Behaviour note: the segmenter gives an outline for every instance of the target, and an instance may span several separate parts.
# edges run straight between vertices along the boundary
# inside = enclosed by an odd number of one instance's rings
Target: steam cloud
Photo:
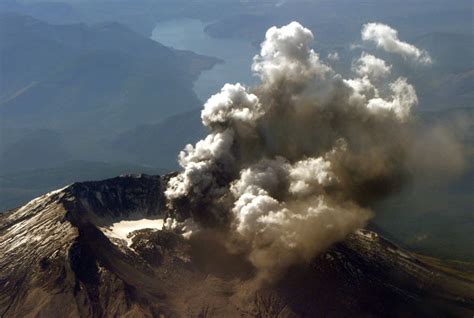
[[[375,43],[377,47],[382,49],[390,53],[396,53],[401,55],[405,58],[409,58],[417,62],[424,64],[431,64],[432,62],[431,58],[427,52],[419,49],[413,45],[399,40],[397,30],[394,29],[384,24],[378,23],[368,23],[363,26],[361,34],[364,41],[371,41]]]
[[[322,61],[310,46],[314,38],[312,32],[295,21],[280,28],[272,27],[267,32],[259,55],[254,57],[252,69],[261,80],[259,87],[249,88],[239,84],[227,84],[207,101],[202,112],[202,122],[209,130],[209,136],[193,145],[189,145],[178,155],[183,171],[169,180],[166,192],[170,208],[179,222],[191,216],[200,226],[213,226],[227,232],[229,249],[245,252],[262,277],[270,279],[292,264],[309,261],[318,253],[355,230],[364,226],[373,214],[370,207],[373,202],[399,189],[407,174],[407,154],[411,140],[409,127],[411,110],[418,102],[414,87],[403,77],[389,81],[391,66],[384,61],[366,53],[353,62],[354,78],[345,79]],[[376,41],[383,49],[419,58],[423,55],[417,48],[398,40],[396,31],[380,24],[368,24],[363,27],[362,38]]]

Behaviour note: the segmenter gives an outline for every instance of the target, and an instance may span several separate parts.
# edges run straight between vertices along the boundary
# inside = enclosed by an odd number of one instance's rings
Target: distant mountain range
[[[72,160],[81,160],[84,166],[88,161],[93,166],[98,162],[107,162],[116,167],[144,167],[126,147],[109,147],[122,135],[139,127],[162,122],[167,117],[200,107],[201,103],[193,92],[193,83],[202,71],[210,68],[220,60],[214,58],[166,47],[117,23],[103,23],[90,26],[83,24],[51,25],[28,16],[15,13],[5,13],[0,15],[0,175],[32,174],[35,169],[40,170],[61,167]],[[25,198],[29,190],[16,188],[18,192],[12,193],[12,187],[0,183],[1,190],[0,206],[12,207],[22,202],[12,198]],[[166,140],[180,148],[193,139],[183,135],[184,140],[178,140],[172,128],[161,132],[160,140]],[[162,160],[158,158],[150,167],[174,168],[175,159],[168,157]],[[77,178],[84,180],[79,168],[74,170]],[[151,149],[153,140],[147,139],[147,146]],[[114,169],[115,173],[133,172],[129,170],[118,171]],[[89,178],[98,178],[101,174],[95,176],[88,174]],[[177,150],[171,154],[176,157]]]
[[[117,23],[102,24],[90,27],[82,24],[66,25],[50,25],[30,17],[16,14],[2,14],[0,18],[0,37],[1,77],[0,100],[2,168],[12,170],[35,168],[26,161],[35,156],[35,165],[41,166],[42,153],[37,149],[43,140],[47,149],[57,154],[52,162],[70,158],[103,159],[101,140],[141,125],[159,122],[168,116],[201,106],[192,89],[192,84],[201,71],[211,67],[219,60],[190,52],[173,50],[142,36]],[[25,160],[16,160],[22,156]]]
[[[112,23],[89,26],[81,24],[56,26],[47,24],[30,17],[13,14],[5,14],[0,17],[0,52],[2,60],[2,85],[0,93],[0,114],[4,121],[2,129],[25,127],[47,127],[56,129],[105,130],[109,132],[130,128],[140,124],[156,122],[168,116],[200,105],[192,89],[192,84],[201,71],[212,67],[218,60],[192,53],[173,50],[140,35],[117,23]]]
[[[227,12],[236,13],[248,10],[246,3],[238,0],[175,0],[171,1],[155,0],[114,1],[104,0],[91,1],[87,0],[68,1],[64,0],[47,1],[43,0],[1,0],[0,5],[0,12],[14,12],[30,16],[51,24],[60,24],[83,23],[90,25],[105,22],[118,22],[148,38],[157,22],[175,18],[186,17],[207,20],[211,21],[223,16]]]

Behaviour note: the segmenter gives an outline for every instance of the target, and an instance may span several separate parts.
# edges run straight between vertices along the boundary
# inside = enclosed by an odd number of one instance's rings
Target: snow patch
[[[110,226],[101,228],[105,235],[109,237],[126,241],[128,248],[132,243],[132,237],[131,233],[138,230],[147,229],[161,230],[163,228],[164,220],[160,218],[161,219],[150,219],[128,220],[123,220],[119,222],[114,223]]]

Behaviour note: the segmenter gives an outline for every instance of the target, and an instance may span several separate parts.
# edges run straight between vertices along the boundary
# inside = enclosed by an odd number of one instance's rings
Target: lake
[[[239,82],[243,84],[250,85],[254,84],[257,80],[251,73],[251,65],[253,56],[258,53],[258,48],[252,46],[251,43],[241,39],[218,39],[208,36],[204,31],[206,24],[198,20],[192,19],[177,19],[158,23],[152,32],[151,39],[173,48],[177,49],[188,50],[201,54],[216,57],[222,59],[224,63],[215,65],[211,70],[203,72],[199,78],[194,82],[194,89],[197,95],[202,101],[206,101],[211,95],[219,91],[222,86],[226,83],[232,83]]]

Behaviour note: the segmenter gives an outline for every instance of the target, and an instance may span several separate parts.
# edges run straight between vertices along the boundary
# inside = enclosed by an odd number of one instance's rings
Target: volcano
[[[360,229],[319,255],[310,263],[289,268],[279,280],[271,284],[254,285],[252,278],[256,271],[243,255],[230,254],[212,230],[202,230],[191,236],[186,235],[185,229],[165,230],[162,225],[167,213],[163,191],[170,176],[127,175],[103,181],[76,183],[34,199],[26,205],[2,214],[0,220],[0,311],[1,317],[118,317],[366,317],[470,317],[474,312],[474,266],[470,264],[445,261],[412,253],[397,246],[373,231]]]

